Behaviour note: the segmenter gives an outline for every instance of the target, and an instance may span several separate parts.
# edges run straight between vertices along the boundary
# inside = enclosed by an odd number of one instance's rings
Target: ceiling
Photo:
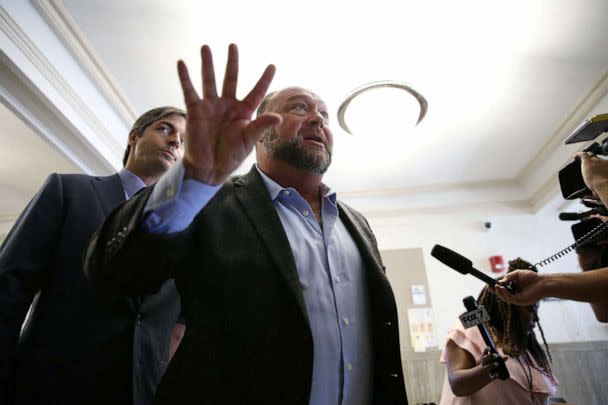
[[[525,205],[549,187],[553,196],[556,192],[554,174],[579,147],[562,147],[560,142],[605,94],[608,70],[607,24],[608,2],[602,0],[573,2],[569,0],[492,2],[414,1],[309,1],[298,3],[280,1],[224,2],[133,0],[31,0],[38,4],[48,3],[64,9],[79,35],[99,60],[105,75],[123,96],[128,109],[137,115],[153,107],[169,104],[183,106],[174,63],[183,58],[194,73],[200,68],[199,47],[209,43],[214,53],[217,76],[221,77],[228,43],[237,43],[240,53],[239,95],[245,95],[269,62],[278,66],[271,91],[295,84],[312,89],[326,101],[332,113],[335,143],[333,163],[325,179],[327,184],[368,213],[397,212],[437,205],[516,202]],[[408,83],[428,99],[428,116],[415,128],[408,122],[398,128],[348,134],[339,128],[336,115],[339,104],[349,92],[366,83],[381,80],[394,80]],[[395,111],[387,106],[389,117],[371,111],[366,119],[379,123],[395,118]]]

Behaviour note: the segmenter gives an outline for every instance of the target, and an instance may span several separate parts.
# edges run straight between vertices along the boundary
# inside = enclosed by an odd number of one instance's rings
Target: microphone
[[[582,219],[587,217],[593,214],[597,214],[599,210],[595,208],[590,210],[582,212],[577,213],[569,212],[563,212],[559,214],[559,219],[563,221],[573,221]]]
[[[468,312],[462,315],[461,318],[465,327],[466,328],[477,325],[484,341],[492,354],[496,354],[498,356],[497,361],[499,365],[492,373],[497,373],[496,377],[502,380],[510,379],[510,375],[503,358],[498,352],[493,341],[486,328],[483,322],[490,319],[485,308],[478,306],[475,300],[471,295],[463,299],[463,302]],[[464,321],[468,318],[472,319],[467,322]]]
[[[498,281],[484,273],[472,267],[472,261],[461,255],[443,246],[436,244],[431,251],[431,256],[432,256],[447,266],[463,274],[469,274],[492,286],[499,284]],[[515,291],[515,287],[512,282],[504,286],[508,291],[512,293]]]

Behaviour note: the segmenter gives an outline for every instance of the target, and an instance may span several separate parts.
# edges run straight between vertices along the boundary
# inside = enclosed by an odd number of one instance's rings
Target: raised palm
[[[236,100],[236,90],[238,78],[238,50],[235,44],[230,44],[228,58],[221,97],[217,93],[212,55],[208,45],[201,48],[203,91],[203,98],[200,98],[192,85],[186,66],[182,61],[178,61],[178,71],[187,110],[187,124],[185,140],[186,145],[184,160],[187,176],[209,184],[221,184],[243,161],[251,151],[256,142],[266,129],[281,122],[281,117],[273,113],[266,113],[252,120],[253,114],[265,95],[274,75],[275,69],[273,65],[268,66],[254,87],[243,100]]]

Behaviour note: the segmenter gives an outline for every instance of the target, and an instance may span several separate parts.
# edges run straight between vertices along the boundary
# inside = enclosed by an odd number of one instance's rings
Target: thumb
[[[509,274],[505,274],[499,281],[500,284],[502,285],[507,283],[512,280],[513,277],[514,279],[514,273],[507,273]]]
[[[258,117],[254,120],[250,122],[246,129],[245,134],[246,140],[249,145],[252,145],[259,140],[263,133],[268,129],[275,126],[279,125],[282,121],[282,117],[275,113],[265,113]]]

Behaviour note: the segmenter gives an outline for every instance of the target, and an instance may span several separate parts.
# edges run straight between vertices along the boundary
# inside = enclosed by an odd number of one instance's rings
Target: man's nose
[[[322,129],[325,125],[325,117],[318,111],[315,110],[310,113],[310,116],[308,120],[308,124],[312,126],[316,126]]]
[[[179,132],[177,131],[173,131],[172,133],[167,136],[166,141],[167,139],[167,144],[170,145],[175,148],[179,148],[180,145],[181,147],[181,136]]]

